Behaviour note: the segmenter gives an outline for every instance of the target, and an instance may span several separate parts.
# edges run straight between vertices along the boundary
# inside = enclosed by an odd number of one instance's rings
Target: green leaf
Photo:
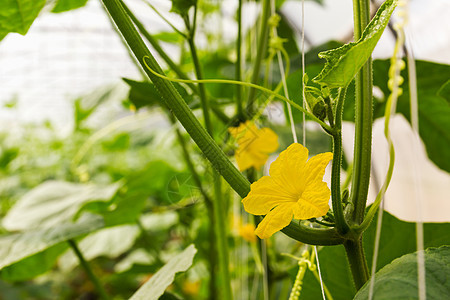
[[[68,246],[63,242],[94,231],[102,227],[104,224],[102,217],[91,215],[84,215],[75,223],[68,223],[60,224],[53,228],[48,228],[32,230],[25,232],[0,236],[0,277],[9,280],[24,280],[32,278],[46,271],[53,266],[58,256],[66,250]]]
[[[130,148],[130,134],[125,132],[123,132],[114,136],[107,140],[102,141],[102,145],[105,150],[110,151],[124,151]]]
[[[450,148],[450,117],[450,102],[446,99],[450,93],[445,91],[450,88],[449,80],[450,76],[450,65],[441,64],[417,60],[415,63],[416,67],[416,75],[418,99],[419,125],[419,133],[427,151],[428,156],[440,169],[450,172],[450,152],[446,150]],[[378,87],[383,94],[380,99],[377,98],[374,102],[374,119],[384,117],[385,101],[390,93],[387,85],[390,60],[375,60],[373,64],[374,82],[374,86]],[[407,70],[403,70],[401,76],[405,79],[402,86],[403,94],[399,96],[397,106],[397,112],[403,114],[407,120],[410,120],[410,104],[409,79]],[[350,84],[346,94],[344,109],[343,119],[347,121],[354,121],[354,85]]]
[[[377,271],[395,259],[403,255],[416,251],[415,228],[415,223],[405,222],[400,220],[388,213],[384,211],[383,216],[377,267]],[[352,299],[356,291],[351,283],[352,280],[345,252],[343,246],[333,246],[331,247],[323,247],[319,252],[320,265],[324,282],[335,300],[343,300]],[[450,223],[424,223],[424,248],[441,246],[450,243]],[[321,299],[321,290],[318,282],[311,272],[307,271],[303,283],[301,292],[303,299]],[[376,227],[376,222],[374,221],[364,234],[364,248],[369,268],[371,268]]]
[[[122,78],[130,87],[130,89],[128,97],[131,103],[138,109],[147,106],[151,107],[161,104],[161,97],[155,87],[152,83],[146,81],[142,82],[131,80],[132,79]]]
[[[100,201],[105,202],[110,200],[116,193],[121,184],[117,183],[106,186],[99,186],[92,184],[81,184],[59,181],[48,181],[38,186],[23,196],[10,210],[3,220],[3,226],[8,230],[28,230],[36,228],[48,228],[57,227],[62,223],[72,221],[79,212],[80,208],[89,202]]]
[[[100,256],[105,256],[111,258],[115,258],[129,250],[133,245],[139,234],[139,229],[134,225],[122,225],[103,229],[89,235],[78,242],[78,246],[84,257],[88,261]],[[78,265],[79,261],[72,249],[68,249],[59,259],[59,263],[60,267],[64,272],[68,272]]]
[[[193,244],[191,245],[182,252],[174,257],[166,264],[143,285],[130,299],[133,300],[145,299],[146,300],[157,300],[164,292],[167,287],[173,282],[176,273],[185,271],[192,265],[194,257],[197,251]]]
[[[130,86],[128,97],[131,103],[138,109],[146,106],[151,107],[164,105],[159,93],[156,89],[153,83],[146,81],[137,81],[125,78],[121,78]],[[188,94],[184,88],[178,83],[174,83],[174,85],[177,90],[183,98],[188,104],[192,101],[192,96]]]
[[[411,253],[395,260],[375,274],[374,299],[381,300],[386,299],[419,299],[418,292],[417,259],[417,253]],[[439,248],[432,248],[428,249],[424,252],[426,273],[426,299],[450,299],[450,287],[448,283],[448,278],[450,278],[450,247],[444,246]],[[358,300],[368,299],[370,280],[361,289],[353,299]]]
[[[187,14],[189,10],[192,6],[196,5],[197,0],[171,0],[172,4],[171,10],[170,11],[178,14],[182,16],[188,15]]]
[[[155,258],[145,250],[140,248],[134,250],[131,252],[114,266],[114,271],[117,273],[121,273],[132,270],[133,266],[145,266],[145,270],[144,272],[149,270],[148,266],[155,262]]]
[[[45,4],[45,0],[4,0],[1,2],[0,17],[0,42],[9,32],[16,32],[25,35],[28,31],[33,22]]]
[[[183,38],[179,33],[175,32],[171,31],[173,32],[161,32],[153,34],[153,37],[157,40],[161,42],[164,42],[174,44],[178,44],[183,41]]]
[[[368,24],[361,37],[356,43],[350,43],[338,48],[319,53],[319,57],[327,59],[327,61],[321,73],[312,80],[322,85],[326,85],[330,88],[347,87],[364,64],[370,57],[376,45],[389,21],[391,15],[397,4],[397,0],[386,0],[380,7],[377,13],[369,24]]]
[[[115,88],[111,87],[107,87],[105,88],[99,89],[88,95],[79,98],[75,100],[74,104],[75,122],[75,129],[79,129],[84,121],[89,118],[94,111],[103,103],[111,99],[117,92]]]
[[[116,209],[104,211],[94,211],[103,215],[107,226],[111,226],[128,223],[134,223],[144,208],[145,204],[151,196],[157,198],[158,200],[170,203],[168,197],[168,184],[178,173],[175,169],[163,161],[152,161],[146,165],[143,169],[129,175],[124,179],[125,183],[120,192],[114,197],[113,202]]]
[[[292,22],[282,13],[280,13],[280,17],[281,17],[277,30],[278,36],[281,38],[286,39],[286,42],[282,44],[284,48],[289,55],[296,55],[300,52],[296,41],[296,29]]]
[[[9,164],[12,161],[18,156],[19,152],[19,148],[14,147],[10,148],[4,148],[0,146],[0,169],[5,169]]]
[[[56,3],[56,4],[52,10],[53,13],[58,13],[67,11],[83,7],[84,6],[85,6],[88,0],[58,0]]]
[[[439,89],[437,94],[444,99],[450,104],[450,78],[446,83],[442,85],[440,89]]]
[[[450,117],[450,104],[442,93],[447,87],[450,76],[450,65],[439,64],[430,62],[420,61],[416,61],[416,71],[418,106],[419,128],[419,134],[425,145],[428,156],[438,167],[445,171],[450,172],[450,136]],[[387,86],[388,73],[390,64],[388,60],[374,61],[374,85],[380,87],[386,99],[390,92]],[[409,79],[407,70],[403,70],[401,75],[404,79],[404,84],[402,85],[403,93],[398,100],[397,107],[397,111],[405,116],[407,120],[410,120],[410,102]],[[376,102],[374,109],[374,117],[382,117],[385,106],[385,102]]]

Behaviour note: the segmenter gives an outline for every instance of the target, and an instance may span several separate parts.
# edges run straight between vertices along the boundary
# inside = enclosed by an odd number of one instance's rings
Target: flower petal
[[[262,128],[256,132],[257,137],[251,144],[251,151],[258,152],[266,153],[269,154],[275,152],[278,148],[279,147],[278,138],[277,134],[269,128]]]
[[[325,168],[333,157],[333,153],[327,152],[326,153],[322,153],[315,156],[308,160],[304,169],[305,174],[304,181],[305,186],[309,185],[314,181],[322,181],[325,172]]]
[[[314,184],[310,184],[305,187],[305,191],[303,192],[301,197],[297,203],[297,205],[294,210],[294,218],[297,219],[302,219],[302,220],[324,216],[329,210],[329,201],[331,193],[326,183],[321,181],[322,182],[315,182]]]
[[[237,149],[235,155],[236,161],[238,165],[238,167],[241,172],[246,170],[254,166],[254,160],[251,153],[247,152],[248,151]]]
[[[290,193],[295,194],[301,194],[303,185],[303,176],[305,164],[308,157],[308,149],[300,144],[296,143],[292,143],[287,149],[280,153],[279,157],[271,164],[270,169],[270,174],[278,183],[280,185],[286,188]]]
[[[244,208],[248,213],[256,215],[261,215],[268,214],[275,206],[283,204],[291,203],[295,204],[297,202],[297,198],[293,195],[288,193],[285,189],[277,184],[270,176],[264,176],[252,184],[250,193],[245,197],[242,201]]]
[[[259,224],[256,230],[255,229],[255,234],[259,236],[262,239],[268,238],[278,231],[289,225],[292,219],[293,215],[293,207],[297,204],[293,203],[287,203],[279,205],[269,212]]]

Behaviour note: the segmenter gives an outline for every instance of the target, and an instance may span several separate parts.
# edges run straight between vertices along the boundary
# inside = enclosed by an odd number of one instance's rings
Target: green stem
[[[217,246],[219,262],[219,277],[221,282],[220,286],[221,296],[220,298],[224,300],[232,300],[231,279],[229,271],[228,245],[227,240],[227,223],[224,216],[228,215],[226,213],[225,204],[222,198],[222,188],[221,179],[220,175],[216,172],[214,172],[214,188],[215,194],[213,203],[215,232],[215,237],[217,242]]]
[[[85,259],[74,240],[69,240],[67,241],[70,246],[79,260],[80,263],[83,268],[96,289],[101,298],[105,300],[108,300],[109,298],[106,292],[100,282],[98,278],[96,277],[87,261]]]
[[[224,300],[232,299],[231,279],[229,271],[229,256],[228,246],[226,216],[228,216],[224,201],[222,197],[222,187],[220,174],[215,170],[213,170],[214,190],[214,196],[212,204],[214,218],[212,221],[215,234],[214,240],[210,242],[215,244],[218,256],[220,290],[215,290],[215,294],[209,296],[213,297],[216,293],[220,291],[221,298]],[[190,33],[188,37],[188,42],[194,65],[197,79],[201,80],[203,79],[202,70],[198,57],[194,39],[195,34],[197,10],[197,6],[195,6],[194,18],[192,27],[191,28],[187,16],[185,19],[185,23]],[[209,114],[209,105],[206,93],[205,86],[201,83],[199,83],[200,98],[203,112],[206,130],[212,137],[213,135],[212,126]]]
[[[352,221],[358,225],[363,221],[370,179],[371,155],[372,125],[372,67],[372,62],[370,57],[369,59],[356,76],[355,83],[355,140],[353,164],[352,189],[350,199],[354,206],[354,210],[352,216]],[[354,39],[359,40],[364,29],[370,21],[370,0],[353,0],[354,18]]]
[[[339,233],[343,234],[347,233],[349,229],[348,225],[344,216],[341,198],[340,185],[341,185],[340,178],[341,167],[342,153],[342,110],[346,92],[346,88],[342,89],[342,87],[339,91],[338,101],[336,106],[335,127],[335,132],[333,135],[333,154],[331,183],[332,203],[335,220],[336,227]]]
[[[162,19],[176,32],[183,37],[186,38],[186,34],[182,32],[178,29],[166,18],[160,13],[157,8],[153,6],[150,2],[146,1],[145,1],[150,8]]]
[[[251,83],[256,84],[260,81],[259,80],[261,65],[266,53],[266,47],[269,33],[268,20],[270,16],[270,0],[263,0],[262,7],[261,26],[259,34],[257,50],[256,60],[253,66],[253,71],[251,81]],[[250,88],[248,98],[247,109],[247,113],[250,117],[254,114],[254,109],[253,105],[256,92],[256,89]]]
[[[222,197],[221,186],[221,179],[219,173],[215,170],[213,170],[214,190],[214,196],[209,205],[212,206],[214,219],[211,219],[215,234],[214,239],[210,241],[217,252],[218,257],[219,273],[220,287],[221,295],[223,300],[232,299],[231,280],[229,272],[229,265],[227,236],[225,215],[227,216]],[[189,31],[188,42],[194,65],[197,79],[199,80],[203,79],[202,69],[198,57],[194,39],[196,25],[197,7],[195,7],[194,20],[191,28],[187,16],[185,19],[185,24]],[[213,137],[212,125],[210,120],[208,99],[207,99],[205,87],[201,82],[198,85],[200,93],[200,97],[204,118],[206,130]],[[211,284],[209,288],[215,292],[209,296],[214,297],[219,291],[216,287],[214,281],[214,288]]]
[[[370,178],[371,156],[372,122],[372,62],[370,57],[369,59],[356,76],[355,81],[355,140],[353,164],[352,187],[350,200],[353,205],[354,209],[351,215],[352,223],[360,224],[363,222]],[[351,232],[357,236],[344,242],[344,245],[356,288],[360,289],[369,278],[368,269],[362,245],[362,236],[355,231]],[[364,29],[369,22],[370,16],[370,0],[353,0],[354,20],[354,39],[359,40]]]
[[[195,30],[195,26],[190,27],[189,22],[186,17],[185,22],[187,27],[190,33],[188,37],[188,42],[194,65],[196,74],[198,80],[203,80],[203,74],[201,66],[198,57],[194,39]],[[204,118],[205,126],[208,133],[212,136],[212,126],[210,118],[209,109],[209,105],[204,84],[198,83],[200,99]],[[194,24],[196,24],[195,17],[194,15]]]
[[[181,132],[177,127],[175,131],[176,131],[177,139],[180,145],[181,145],[183,156],[189,171],[195,183],[203,197],[205,201],[211,203],[211,200],[209,196],[203,187],[200,176],[195,168],[193,163],[189,152],[187,148],[186,142]],[[171,118],[172,124],[176,126],[175,121],[173,118]]]
[[[250,183],[231,162],[223,151],[201,125],[195,116],[185,102],[181,97],[171,82],[161,78],[151,72],[146,66],[146,62],[151,69],[163,74],[162,70],[150,52],[132,24],[121,5],[121,0],[102,0],[110,15],[144,70],[155,85],[162,97],[161,98],[180,122],[203,153],[213,166],[239,195],[244,198],[250,192]],[[291,224],[282,231],[287,235],[301,242],[316,245],[335,245],[343,243],[343,238],[339,235],[335,229],[323,229],[311,228],[291,222]],[[147,57],[145,64],[143,57]]]
[[[362,243],[362,238],[354,240],[348,240],[344,242],[344,245],[349,263],[355,285],[356,289],[359,290],[365,283],[369,278],[369,273],[367,264]]]
[[[241,56],[242,52],[241,50],[242,46],[242,4],[243,0],[239,0],[237,12],[238,31],[236,45],[236,54],[237,56],[235,70],[235,77],[236,81],[242,81],[242,72],[241,68],[242,62]],[[236,90],[236,110],[238,118],[243,121],[245,117],[243,109],[242,101],[243,95],[242,87],[237,85]]]

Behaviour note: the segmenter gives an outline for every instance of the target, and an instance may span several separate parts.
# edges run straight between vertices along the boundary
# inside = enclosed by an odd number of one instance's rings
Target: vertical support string
[[[419,164],[415,162],[414,167],[414,181],[415,191],[414,195],[417,213],[416,228],[416,241],[417,253],[418,275],[418,292],[419,300],[426,300],[426,274],[424,252],[424,239],[423,224],[422,205],[423,193],[419,176],[421,172]],[[407,59],[410,97],[411,115],[411,123],[414,134],[413,154],[416,162],[419,162],[419,153],[420,141],[419,130],[418,107],[417,82],[416,81],[416,72],[414,56],[411,45],[409,35],[406,39]],[[408,6],[405,10],[408,14]],[[406,0],[406,7],[409,3]]]
[[[286,80],[285,72],[282,57],[280,50],[277,50],[276,52],[283,86],[285,97],[289,99],[289,97]],[[290,125],[294,143],[298,143],[297,137],[293,115],[291,106],[288,102],[287,104],[289,120]],[[276,13],[274,0],[271,0],[270,4],[271,6],[271,14],[273,17]],[[272,26],[272,33],[274,38],[278,38],[277,30],[276,26]]]

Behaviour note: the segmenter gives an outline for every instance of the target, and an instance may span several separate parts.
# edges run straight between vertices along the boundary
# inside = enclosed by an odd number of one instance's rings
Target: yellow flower
[[[185,295],[196,296],[199,294],[200,286],[200,281],[189,281],[187,280],[183,282],[182,289]]]
[[[277,150],[278,146],[278,137],[271,129],[267,128],[258,129],[254,123],[249,121],[240,124],[239,127],[232,127],[228,129],[231,135],[237,140],[238,146],[235,155],[238,166],[241,172],[255,166],[258,169],[265,164],[269,156],[269,154]]]
[[[248,223],[243,225],[239,228],[239,235],[245,240],[249,242],[256,242],[257,239],[255,233],[255,226],[252,224]]]
[[[326,183],[322,181],[326,166],[332,158],[332,153],[327,152],[315,156],[308,160],[308,150],[302,145],[295,143],[288,147],[285,151],[281,152],[278,158],[271,164],[270,171],[270,176],[264,176],[251,185],[251,191],[242,201],[246,211],[255,215],[266,215],[255,231],[256,235],[263,239],[271,236],[276,232],[287,226],[291,222],[292,218],[303,220],[322,216],[326,214],[329,208],[328,202],[331,194],[329,189]]]

